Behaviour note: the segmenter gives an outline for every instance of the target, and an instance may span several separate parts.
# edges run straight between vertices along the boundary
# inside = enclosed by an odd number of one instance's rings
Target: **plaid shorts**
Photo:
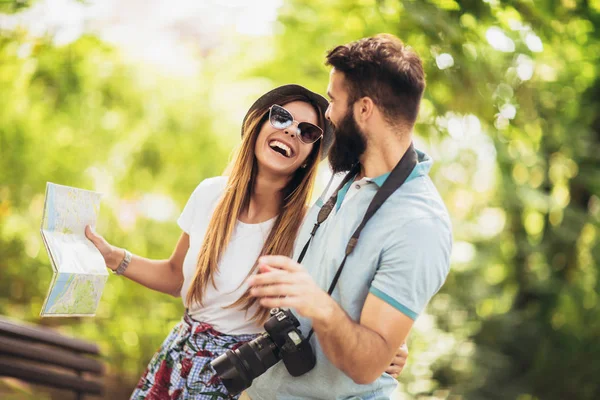
[[[191,399],[197,400],[236,399],[240,396],[230,396],[210,364],[211,361],[227,351],[235,349],[258,336],[253,334],[237,335],[227,335],[214,330],[211,325],[193,320],[186,312],[181,321],[175,326],[151,360],[130,398],[135,400],[144,399],[150,400]]]

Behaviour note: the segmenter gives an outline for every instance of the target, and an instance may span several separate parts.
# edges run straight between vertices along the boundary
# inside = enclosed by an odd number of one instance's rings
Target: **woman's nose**
[[[293,137],[298,134],[298,127],[295,125],[293,124],[288,127],[284,129],[284,133],[286,134],[290,134],[292,138]]]

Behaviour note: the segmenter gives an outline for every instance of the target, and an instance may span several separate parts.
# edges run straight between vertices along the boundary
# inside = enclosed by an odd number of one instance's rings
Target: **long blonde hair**
[[[248,117],[243,127],[243,135],[240,149],[229,168],[231,172],[224,192],[211,217],[198,258],[196,272],[186,298],[186,305],[195,302],[201,304],[209,282],[216,288],[214,277],[220,260],[229,243],[240,213],[248,207],[255,182],[258,167],[255,151],[256,140],[263,124],[267,122],[269,105],[255,110]],[[291,256],[295,239],[305,215],[312,191],[320,158],[323,138],[315,143],[306,161],[306,168],[299,168],[282,191],[283,200],[280,211],[260,253],[260,256],[270,254]],[[317,113],[319,126],[325,130],[325,117],[318,107],[303,95],[287,95],[276,99],[275,104],[283,105],[295,101],[303,101],[312,105]],[[246,312],[259,300],[250,296],[248,289],[240,298],[227,308],[236,307]],[[269,309],[260,307],[250,319],[264,324],[269,315]],[[247,276],[254,274],[257,267],[257,260]]]

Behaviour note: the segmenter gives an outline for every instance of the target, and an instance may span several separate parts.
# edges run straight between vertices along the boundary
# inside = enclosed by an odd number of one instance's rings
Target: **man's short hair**
[[[349,96],[348,101],[349,106],[362,97],[370,97],[383,113],[387,122],[393,125],[404,122],[414,124],[418,114],[420,102],[425,86],[425,77],[420,57],[409,47],[404,45],[400,39],[390,34],[380,34],[375,36],[361,39],[345,45],[338,46],[329,51],[326,58],[326,65],[331,66],[344,74]]]

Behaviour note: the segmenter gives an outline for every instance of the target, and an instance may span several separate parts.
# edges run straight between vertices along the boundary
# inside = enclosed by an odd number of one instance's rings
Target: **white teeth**
[[[283,143],[277,140],[274,140],[269,143],[269,145],[272,149],[273,148],[277,147],[283,150],[284,150],[286,157],[290,157],[291,155],[291,151],[290,147]]]

